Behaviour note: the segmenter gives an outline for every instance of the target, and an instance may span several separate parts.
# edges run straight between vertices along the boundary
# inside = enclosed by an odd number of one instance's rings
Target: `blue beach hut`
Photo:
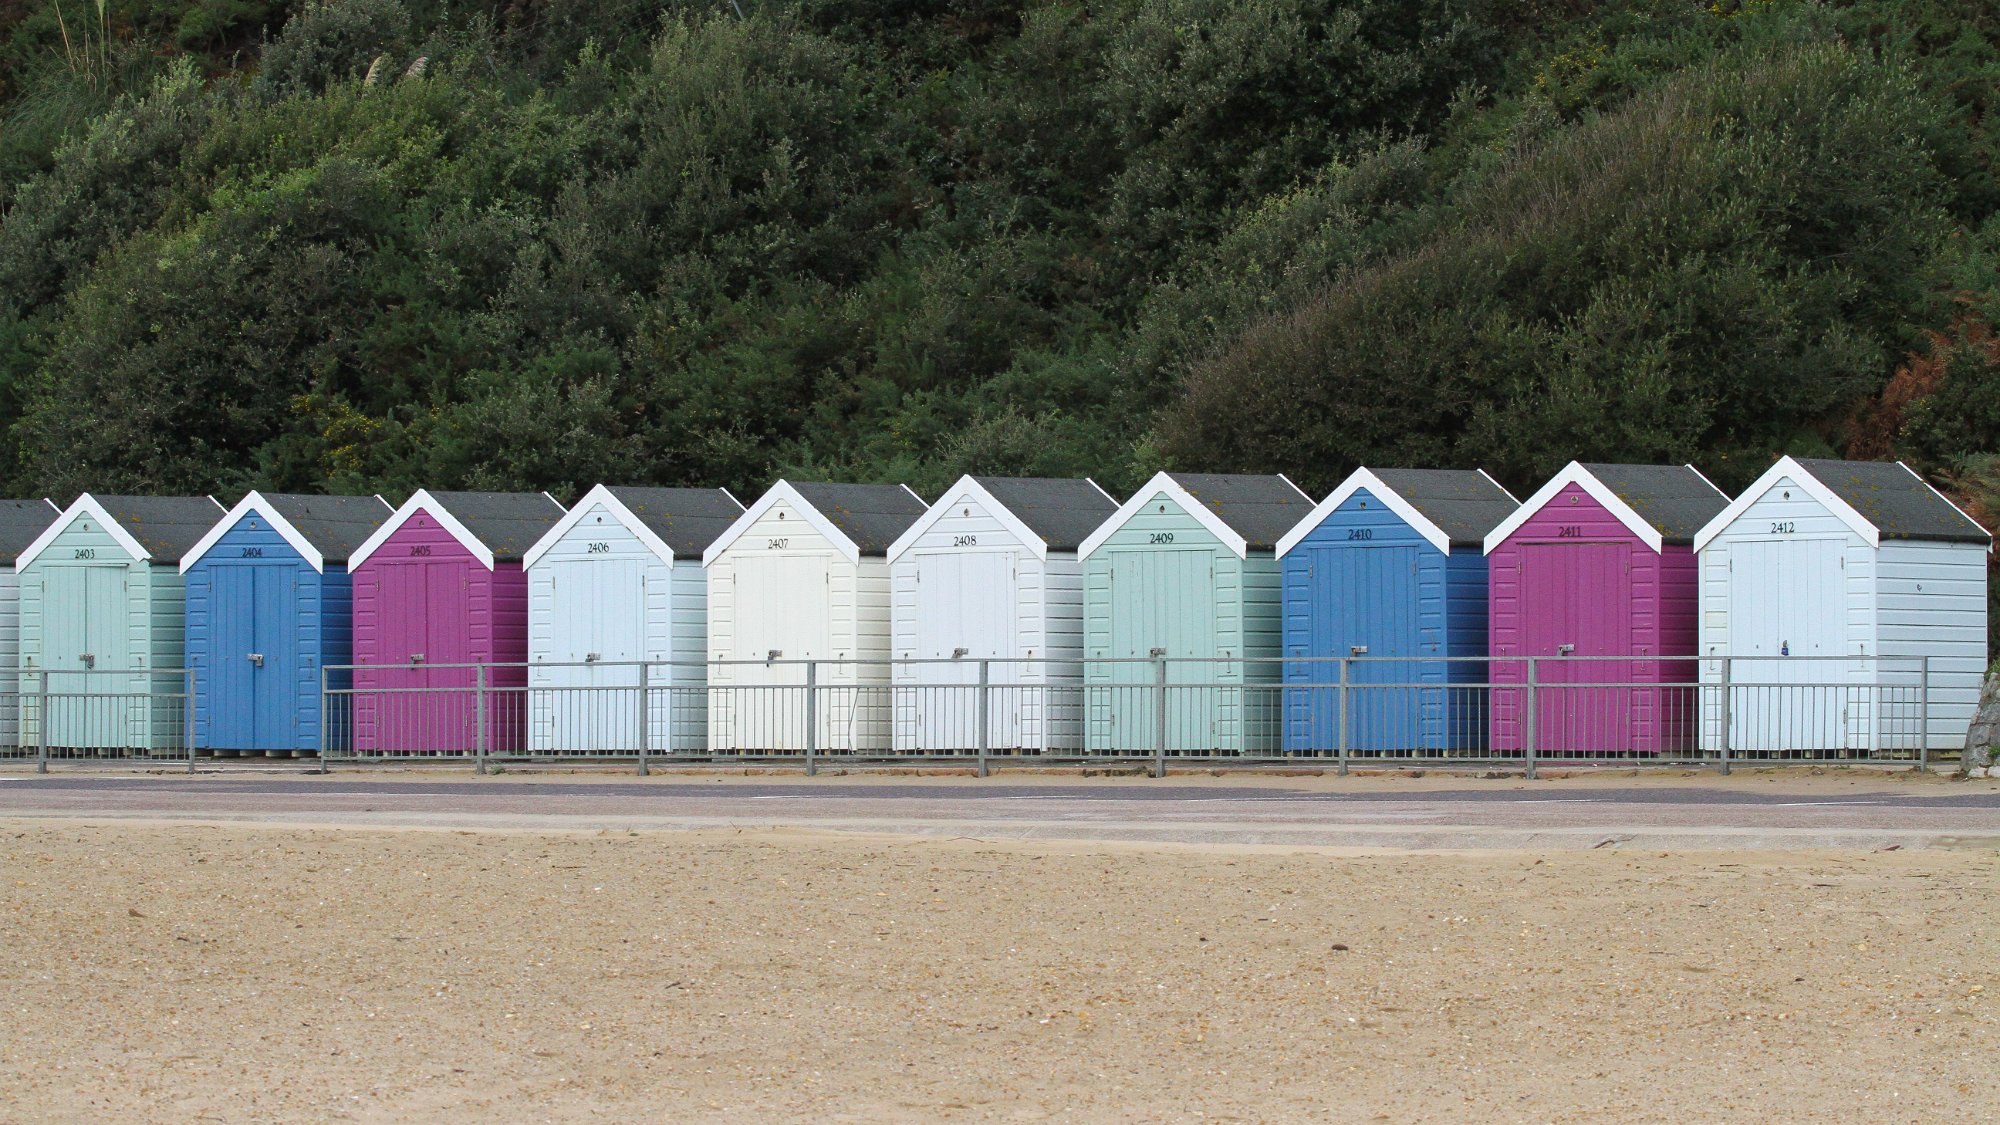
[[[1487,672],[1480,662],[1422,658],[1486,656],[1488,584],[1483,537],[1518,508],[1518,501],[1482,470],[1358,469],[1279,542],[1284,666],[1285,692],[1284,747],[1290,753],[1335,749],[1343,736],[1339,662],[1328,658],[1358,657],[1349,664],[1345,744],[1351,750],[1380,752],[1470,750],[1483,744],[1486,721],[1482,690],[1449,685],[1483,683]]]
[[[392,515],[392,508],[380,497],[263,494],[251,491],[180,559],[186,588],[185,621],[186,656],[195,677],[195,744],[223,756],[243,751],[282,755],[321,749],[322,668],[352,662],[352,588],[346,565],[351,554]]]

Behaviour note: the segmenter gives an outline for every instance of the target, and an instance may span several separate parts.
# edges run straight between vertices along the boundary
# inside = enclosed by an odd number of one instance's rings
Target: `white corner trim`
[[[1452,546],[1447,534],[1388,486],[1372,471],[1364,467],[1352,473],[1277,543],[1276,555],[1281,558],[1306,539],[1348,500],[1365,488],[1396,516],[1441,552],[1449,554]]]
[[[1147,505],[1163,497],[1170,500],[1198,522],[1240,558],[1247,558],[1247,541],[1171,478],[1169,472],[1158,472],[1094,532],[1079,545],[1077,556],[1080,561],[1089,557]]]
[[[1880,547],[1880,533],[1878,528],[1811,474],[1792,457],[1787,454],[1778,460],[1715,517],[1698,531],[1693,542],[1695,551],[1700,552],[1749,509],[1783,481],[1789,479],[1872,547]]]
[[[363,564],[411,518],[419,512],[427,513],[437,520],[439,524],[489,570],[496,568],[493,552],[429,494],[427,490],[419,489],[350,556],[347,569],[351,572]]]
[[[1897,464],[1956,511],[1976,528],[1985,531],[1986,529],[1953,501],[1905,463],[1899,460]],[[1994,540],[1991,532],[1986,532],[1988,540],[1988,553],[1992,553],[1994,546]]]
[[[599,483],[588,492],[554,525],[523,554],[523,569],[530,568],[579,524],[592,508],[599,505],[660,559],[671,566],[675,560],[673,550],[620,501],[607,486]]]
[[[1516,496],[1483,468],[1474,470],[1477,472],[1518,506],[1520,502]]]
[[[857,544],[800,495],[788,481],[780,480],[743,513],[704,551],[702,562],[704,567],[711,565],[766,514],[779,503],[785,503],[844,556],[849,563],[859,565],[861,554]]]
[[[1587,470],[1578,462],[1573,461],[1539,489],[1508,518],[1488,533],[1483,543],[1484,552],[1490,554],[1537,514],[1565,488],[1574,485],[1580,488],[1657,554],[1663,550],[1664,542],[1662,534]]]
[[[264,499],[259,492],[253,490],[241,500],[182,557],[179,563],[179,572],[184,574],[244,518],[252,514],[260,515],[317,572],[324,573],[324,558],[322,553]]]
[[[22,569],[34,561],[76,520],[87,517],[97,519],[106,531],[133,560],[150,562],[153,558],[134,537],[115,520],[91,494],[83,492],[51,525],[17,556],[15,565],[17,570]]]
[[[914,547],[937,522],[947,517],[951,505],[970,502],[978,504],[1003,525],[1022,544],[1034,552],[1039,559],[1046,559],[1049,545],[969,474],[962,477],[949,488],[900,536],[888,548],[884,561],[893,564],[902,555]]]

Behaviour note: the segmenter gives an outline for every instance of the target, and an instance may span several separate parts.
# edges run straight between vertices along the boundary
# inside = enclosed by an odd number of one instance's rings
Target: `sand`
[[[2000,1117],[2000,986],[1992,949],[2000,927],[2000,859],[1985,851],[1351,854],[1304,850],[874,838],[780,830],[590,834],[0,822],[0,1121],[1255,1121],[1425,1122],[1974,1121]]]

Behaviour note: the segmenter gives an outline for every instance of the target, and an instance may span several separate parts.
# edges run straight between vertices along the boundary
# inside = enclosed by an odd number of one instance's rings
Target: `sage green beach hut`
[[[1313,501],[1283,476],[1159,473],[1080,546],[1084,575],[1086,748],[1092,753],[1271,753],[1280,746],[1279,687],[1282,672],[1280,572],[1275,543],[1313,510]]]
[[[178,562],[226,513],[220,504],[208,497],[137,497],[83,494],[16,559],[20,596],[22,727],[24,745],[43,737],[41,708],[34,698],[47,691],[46,739],[52,751],[173,751],[184,747],[187,733],[184,662],[184,586]]]

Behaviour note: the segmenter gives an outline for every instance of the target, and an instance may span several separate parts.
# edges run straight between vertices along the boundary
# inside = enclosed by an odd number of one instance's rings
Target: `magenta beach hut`
[[[523,742],[527,647],[527,588],[522,556],[565,515],[563,507],[545,493],[428,492],[420,490],[352,554],[354,662],[352,716],[353,744],[358,754],[518,750]]]
[[[1692,749],[1696,720],[1693,688],[1696,675],[1698,595],[1693,536],[1727,505],[1727,497],[1690,466],[1580,464],[1573,462],[1486,536],[1489,591],[1489,641],[1494,685],[1527,684],[1531,666],[1519,657],[1535,657],[1533,707],[1527,690],[1494,687],[1491,741],[1496,752],[1521,752],[1527,745],[1531,723],[1537,753],[1681,753]]]

